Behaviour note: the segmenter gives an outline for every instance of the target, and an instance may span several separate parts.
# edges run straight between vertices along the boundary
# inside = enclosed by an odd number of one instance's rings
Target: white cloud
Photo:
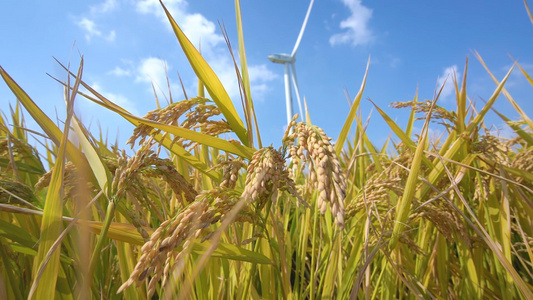
[[[190,14],[186,16],[184,22],[180,25],[185,34],[191,42],[195,45],[201,44],[203,53],[205,48],[205,50],[211,51],[211,48],[216,46],[220,43],[224,41],[222,35],[216,33],[216,27],[214,23],[208,20],[202,15],[197,13],[195,14]]]
[[[77,21],[77,25],[85,31],[85,37],[87,41],[90,41],[92,37],[101,37],[109,41],[114,41],[116,37],[116,34],[114,30],[112,30],[106,35],[103,34],[97,27],[96,23],[90,19],[85,17],[83,17],[78,23]]]
[[[253,98],[261,101],[266,93],[270,90],[270,86],[267,83],[279,77],[278,75],[269,70],[265,64],[255,65],[249,66],[248,71],[251,86],[252,94]]]
[[[454,79],[455,80],[459,81],[461,77],[461,73],[458,70],[457,65],[453,65],[446,68],[438,79],[437,84],[437,89],[441,88],[443,84],[445,84],[440,95],[439,99],[445,101],[452,95],[455,93]]]
[[[335,34],[331,36],[329,41],[332,46],[343,44],[350,44],[354,46],[367,44],[372,41],[374,37],[371,31],[368,27],[368,23],[372,15],[372,10],[361,4],[362,0],[341,0],[351,11],[351,15],[346,19],[340,22],[340,28],[344,30],[342,33]]]
[[[262,65],[257,65],[249,66],[248,70],[249,76],[251,82],[264,81],[270,81],[275,79],[279,76],[267,68],[266,64],[260,64]]]
[[[113,75],[120,77],[126,76],[130,76],[131,75],[131,71],[127,69],[123,69],[123,68],[117,66],[112,70],[107,73]]]
[[[143,82],[151,84],[153,83],[156,91],[167,91],[168,89],[165,67],[165,65],[168,71],[170,68],[166,62],[166,61],[158,58],[151,57],[141,60],[141,61],[137,69],[138,74],[136,78],[136,82]]]
[[[105,1],[101,3],[90,7],[90,9],[91,13],[96,14],[98,14],[110,12],[114,10],[118,7],[118,4],[116,0],[105,0]]]

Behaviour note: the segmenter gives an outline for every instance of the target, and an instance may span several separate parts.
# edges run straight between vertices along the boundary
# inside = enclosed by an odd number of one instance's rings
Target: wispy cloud
[[[91,13],[96,14],[108,13],[114,10],[118,7],[118,4],[117,0],[105,0],[105,1],[99,4],[90,7],[90,9]]]
[[[85,39],[89,42],[95,37],[104,39],[105,40],[111,42],[115,41],[116,37],[116,33],[115,30],[110,30],[106,32],[99,27],[94,20],[99,18],[99,14],[100,15],[114,11],[118,6],[117,0],[105,0],[102,2],[89,7],[89,13],[85,13],[81,16],[75,16],[74,23],[85,32]]]
[[[458,70],[457,64],[452,66],[445,68],[442,74],[438,79],[437,84],[437,89],[440,89],[443,84],[444,86],[441,93],[439,99],[445,101],[455,92],[454,80],[460,81],[461,74]]]
[[[120,77],[129,76],[131,75],[131,71],[129,69],[125,69],[117,66],[112,70],[107,73],[113,75]]]
[[[90,42],[93,37],[100,37],[105,39],[106,40],[111,42],[115,40],[116,36],[116,32],[113,30],[109,31],[107,34],[101,33],[103,32],[98,29],[98,27],[94,21],[86,17],[83,17],[79,22],[78,20],[77,25],[85,32],[85,36],[86,40]]]
[[[372,10],[362,5],[361,0],[341,0],[349,9],[352,14],[346,19],[341,21],[339,27],[344,30],[342,33],[338,33],[331,36],[329,41],[332,46],[343,44],[350,44],[353,46],[363,45],[370,42],[375,38],[372,32],[368,27],[368,23],[372,16]]]

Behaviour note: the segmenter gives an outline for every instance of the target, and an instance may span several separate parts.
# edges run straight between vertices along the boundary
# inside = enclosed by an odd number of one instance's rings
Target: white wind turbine
[[[286,103],[287,117],[287,124],[289,124],[293,117],[292,98],[291,85],[290,87],[291,68],[292,70],[292,81],[294,86],[299,108],[300,116],[304,122],[306,122],[305,117],[303,113],[297,79],[295,66],[294,64],[296,60],[295,57],[297,51],[305,29],[313,4],[314,0],[311,0],[310,4],[298,37],[295,45],[291,54],[272,54],[267,57],[273,62],[276,63],[284,64],[285,72],[284,76],[285,90]]]

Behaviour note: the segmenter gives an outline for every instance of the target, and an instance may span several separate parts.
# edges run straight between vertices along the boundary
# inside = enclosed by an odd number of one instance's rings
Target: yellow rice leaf
[[[221,174],[213,170],[208,171],[209,167],[204,163],[200,161],[186,150],[172,141],[168,136],[164,137],[160,134],[158,134],[153,138],[159,142],[173,153],[186,161],[191,165],[211,178],[217,180],[221,178]],[[131,115],[128,111],[119,106],[107,99],[82,80],[80,81],[81,85],[86,89],[96,96],[98,100],[86,94],[79,92],[78,93],[88,99],[104,107],[120,114],[135,126],[137,126],[142,123],[134,118],[126,117]],[[66,70],[68,69],[59,62],[58,63]],[[65,83],[56,80],[62,84]]]
[[[513,59],[513,60],[515,63],[519,68],[530,84],[533,86],[533,80],[529,75],[521,66],[517,61]]]
[[[466,91],[466,85],[468,65],[468,58],[467,58],[463,75],[462,85],[460,90],[457,89],[457,85],[456,78],[454,78],[454,83],[456,86],[456,90],[458,91],[457,96],[457,107],[458,107],[457,111],[456,130],[459,134],[463,132],[465,128],[466,110],[466,104],[467,100]]]
[[[371,100],[370,101],[378,111],[380,114],[384,119],[392,130],[402,141],[402,142],[412,150],[414,150],[417,148],[415,144],[407,134],[398,126],[394,120],[390,117]],[[433,165],[431,161],[424,156],[422,156],[422,160],[428,167],[432,168]]]
[[[505,121],[509,127],[511,127],[515,132],[518,135],[529,145],[527,146],[533,146],[533,136],[514,123],[508,118],[493,108],[493,111]]]
[[[412,136],[412,129],[415,121],[416,113],[415,107],[413,105],[413,107],[410,114],[405,132],[408,138]],[[418,86],[416,91],[413,102],[416,104],[418,101]]]
[[[239,156],[250,159],[252,156],[254,151],[253,149],[240,144],[230,142],[226,140],[208,135],[181,127],[161,123],[135,116],[120,110],[116,110],[111,107],[106,107],[109,109],[114,111],[129,120],[134,120],[138,122],[155,128],[174,135],[182,137],[189,140],[197,142],[203,145],[209,146],[238,155]]]
[[[88,139],[88,135],[86,131],[80,124],[75,116],[74,116],[72,120],[72,126],[75,132],[79,142],[83,151],[86,156],[90,166],[95,176],[100,188],[109,199],[111,198],[109,194],[110,190],[110,186],[112,181],[112,176],[106,165],[103,163],[102,158]]]
[[[191,42],[190,42],[161,1],[160,2],[168,18],[185,55],[199,79],[202,81],[213,100],[217,105],[233,130],[244,145],[248,145],[248,140],[247,131],[243,123],[235,109],[231,100],[224,87],[218,77]]]
[[[273,262],[268,258],[262,254],[229,244],[219,243],[212,255],[214,257],[225,258],[233,260],[243,261],[261,264],[272,264]],[[134,226],[128,223],[120,223],[112,222],[107,233],[107,237],[114,240],[139,245],[143,245],[144,241],[142,237]],[[211,244],[209,240],[202,242],[195,240],[192,244],[192,251],[197,254],[203,254],[210,248]],[[93,222],[79,221],[80,225],[82,224],[88,227],[90,231],[96,234],[100,233],[103,226],[103,222]],[[154,229],[147,227],[142,227],[151,235],[154,231]]]
[[[172,141],[168,136],[163,136],[162,134],[158,134],[154,136],[154,140],[158,141],[172,153],[176,155],[201,172],[205,174],[211,178],[218,181],[221,177],[220,173],[213,170],[209,170],[209,168],[206,164],[199,160],[185,149]],[[104,107],[108,108],[109,106],[114,108],[113,111],[119,110],[128,115],[130,113],[106,99],[95,91],[92,90],[102,102],[99,101],[87,95],[79,93],[88,99]],[[123,115],[124,118],[136,126],[142,123],[133,118],[129,118]],[[84,86],[89,89],[91,87]]]
[[[26,109],[47,135],[56,145],[59,145],[63,135],[59,128],[44,113],[29,96],[8,74],[0,65],[0,74],[6,83],[20,102],[23,104]],[[86,159],[82,152],[74,146],[71,142],[67,140],[66,145],[66,155],[69,160],[73,161],[76,166],[81,166],[85,169],[89,169],[89,167]]]
[[[454,159],[457,153],[459,153],[465,143],[467,136],[471,134],[477,127],[487,112],[489,111],[501,92],[505,83],[512,72],[512,67],[511,69],[504,78],[498,85],[498,86],[491,97],[481,111],[474,120],[472,120],[465,130],[465,133],[458,138],[456,138],[455,132],[452,132],[445,143],[446,147],[443,146],[443,150],[447,148],[444,154],[442,155],[444,159]],[[444,171],[445,167],[442,161],[438,161],[436,157],[436,162],[434,166],[431,170],[428,176],[428,180],[431,184],[435,184],[442,175]],[[422,199],[430,190],[430,186],[423,186],[419,194],[419,198]],[[447,143],[451,144],[448,149]]]
[[[360,89],[355,98],[351,107],[347,118],[339,135],[335,144],[335,150],[338,156],[340,155],[349,132],[354,120],[356,116],[356,113],[360,103],[366,82],[367,77],[369,68],[370,60],[369,56],[365,73]]]
[[[391,249],[395,249],[400,236],[404,230],[411,209],[411,205],[418,183],[418,176],[422,161],[424,157],[424,152],[426,145],[431,115],[431,110],[428,114],[424,124],[414,156],[403,194],[396,208],[396,218],[394,224],[392,235],[389,245]]]
[[[527,0],[524,0],[524,4],[529,17],[532,23],[533,23],[533,16],[530,10],[529,6],[527,2]]]
[[[144,240],[140,234],[134,226],[128,223],[123,223],[111,222],[108,230],[106,236],[111,239],[132,244],[140,245],[144,245]],[[91,222],[80,220],[79,219],[78,224],[85,226],[87,226],[88,230],[96,234],[100,234],[103,227],[103,222],[89,221]],[[150,236],[154,231],[154,229],[147,227],[143,227]]]
[[[475,55],[487,72],[498,86],[502,85],[501,91],[514,108],[520,115],[520,116],[528,125],[531,130],[533,130],[533,122],[521,108],[516,102],[510,94],[496,78],[487,66],[478,52],[475,52]],[[508,74],[512,72],[514,65],[510,70]],[[505,81],[508,77],[507,75],[504,80]],[[520,65],[519,65],[515,62],[519,67],[521,69]]]
[[[308,106],[306,99],[306,97],[304,97],[303,102],[304,100],[305,117],[306,122],[310,125],[312,125],[309,111]]]
[[[250,110],[245,112],[248,116],[249,119],[253,116],[255,130],[257,135],[258,147],[262,149],[262,144],[256,116],[253,102],[251,92],[249,76],[248,72],[246,54],[244,40],[240,2],[239,0],[235,0],[236,17],[237,29],[239,45],[239,54],[241,69],[241,74],[245,95],[245,100],[247,104],[245,108],[246,109]],[[248,129],[251,131],[251,128]]]
[[[498,85],[496,89],[493,94],[482,109],[474,119],[470,123],[466,129],[467,134],[471,134],[474,130],[481,122],[486,114],[491,108],[494,103],[502,91],[507,97],[508,93],[504,90],[504,85],[512,72],[514,68],[514,66],[510,68],[510,69],[502,81]],[[508,98],[510,102],[512,101]],[[513,99],[512,103],[515,101]],[[497,80],[494,81],[497,82]]]
[[[40,229],[40,240],[38,250],[34,262],[32,276],[33,283],[29,293],[28,299],[55,299],[56,285],[60,268],[60,250],[58,250],[48,253],[51,248],[60,235],[63,228],[62,224],[63,200],[63,174],[68,143],[68,134],[70,125],[70,121],[73,114],[74,99],[76,94],[83,69],[83,59],[82,57],[71,96],[68,89],[65,90],[65,94],[67,103],[67,114],[65,122],[64,132],[61,136],[61,142],[59,148],[55,165],[53,169],[49,186],[47,192]]]

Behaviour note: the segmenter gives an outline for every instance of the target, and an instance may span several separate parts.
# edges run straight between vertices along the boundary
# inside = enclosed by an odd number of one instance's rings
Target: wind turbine
[[[285,71],[284,75],[285,91],[286,102],[287,120],[287,125],[291,122],[293,115],[291,85],[290,87],[291,68],[292,70],[292,80],[294,87],[298,103],[299,108],[300,116],[305,123],[305,114],[303,114],[296,72],[295,65],[296,58],[295,57],[307,23],[313,4],[314,0],[311,0],[302,26],[298,37],[295,45],[291,54],[272,54],[268,56],[269,60],[275,63],[283,64]]]

